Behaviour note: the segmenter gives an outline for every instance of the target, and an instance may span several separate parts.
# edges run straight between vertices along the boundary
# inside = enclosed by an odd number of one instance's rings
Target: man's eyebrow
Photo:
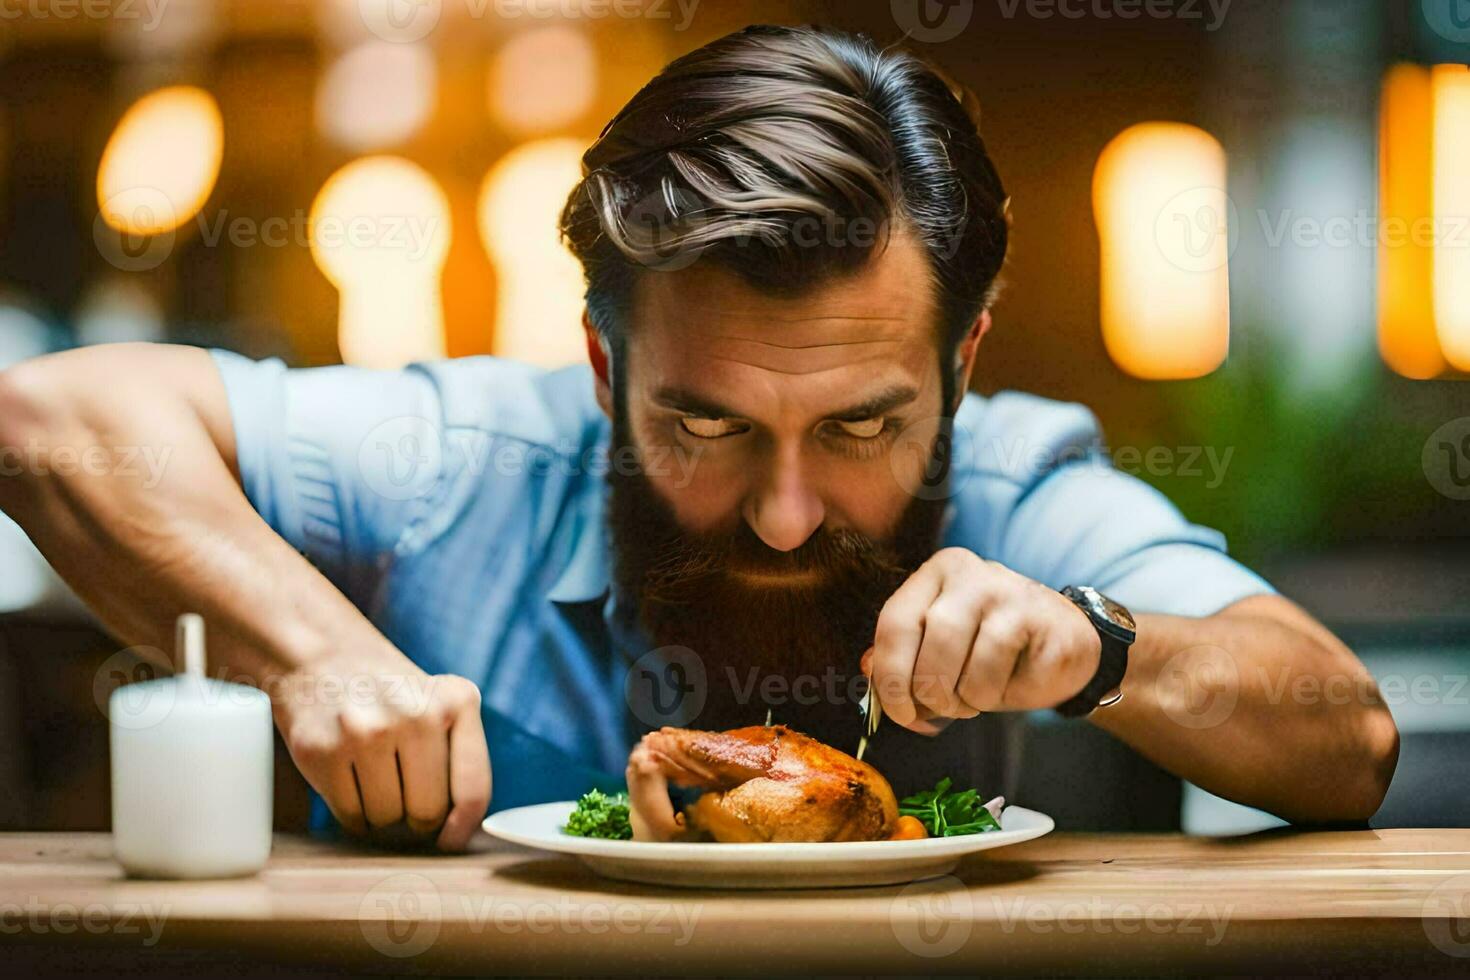
[[[658,389],[653,396],[653,400],[662,407],[694,415],[715,419],[741,417],[740,413],[731,409],[688,389],[668,386]]]
[[[828,416],[832,421],[861,421],[879,416],[891,410],[914,400],[919,394],[918,389],[908,385],[896,384],[879,392],[862,402]]]
[[[861,402],[827,415],[828,419],[835,421],[861,421],[875,417],[914,400],[918,397],[918,389],[908,384],[896,384],[882,390]],[[662,387],[654,393],[653,400],[662,407],[707,418],[741,418],[741,413],[691,390],[678,387]]]

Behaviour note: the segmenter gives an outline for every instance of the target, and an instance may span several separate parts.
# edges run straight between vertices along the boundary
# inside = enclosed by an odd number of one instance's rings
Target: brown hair
[[[827,29],[757,26],[723,37],[672,62],[632,98],[583,157],[583,179],[572,193],[562,215],[562,235],[585,269],[589,318],[614,351],[620,351],[633,285],[640,270],[681,268],[699,259],[717,262],[763,289],[794,294],[831,275],[857,270],[898,225],[922,243],[930,257],[946,353],[991,300],[1006,251],[1008,231],[1004,190],[979,134],[974,96],[952,89],[935,70],[908,52],[879,48],[868,38]]]

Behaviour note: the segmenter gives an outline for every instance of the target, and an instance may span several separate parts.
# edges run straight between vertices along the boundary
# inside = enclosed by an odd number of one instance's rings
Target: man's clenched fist
[[[901,726],[932,735],[951,719],[972,717],[982,712],[1051,708],[1074,696],[1091,680],[1099,664],[1101,639],[1087,616],[1063,595],[963,548],[947,548],[934,554],[887,601],[878,620],[873,649],[864,657],[864,667],[877,689],[885,714]]]
[[[371,662],[345,656],[315,662],[288,676],[273,692],[276,719],[293,759],[305,778],[325,799],[340,824],[351,833],[368,835],[401,823],[426,838],[437,832],[438,848],[462,851],[483,818],[491,793],[490,763],[480,714],[481,696],[475,683],[454,675],[429,676],[396,652]]]

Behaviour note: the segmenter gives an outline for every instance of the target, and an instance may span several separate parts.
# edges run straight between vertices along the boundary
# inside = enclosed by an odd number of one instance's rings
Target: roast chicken
[[[627,770],[631,822],[635,840],[661,841],[711,839],[722,842],[814,842],[875,840],[924,835],[922,825],[910,817],[899,818],[897,800],[887,780],[872,766],[783,725],[746,727],[724,732],[701,731],[666,727],[646,735],[631,753]],[[669,794],[669,783],[706,790],[683,812],[676,811]]]

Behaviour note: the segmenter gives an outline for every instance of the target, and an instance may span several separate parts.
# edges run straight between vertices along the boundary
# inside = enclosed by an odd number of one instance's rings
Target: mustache
[[[852,529],[819,527],[805,543],[789,551],[778,551],[765,544],[744,521],[734,530],[715,534],[681,533],[666,541],[642,576],[644,601],[680,605],[712,585],[741,573],[791,579],[780,587],[787,592],[815,591],[853,580],[889,580],[901,577],[907,572],[897,552]]]

